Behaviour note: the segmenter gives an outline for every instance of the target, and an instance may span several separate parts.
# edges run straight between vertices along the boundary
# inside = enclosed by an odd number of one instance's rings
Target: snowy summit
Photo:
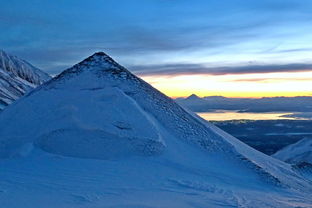
[[[206,121],[188,111],[117,63],[103,52],[99,52],[68,69],[23,97],[3,111],[0,117],[0,200],[3,207],[45,207],[136,207],[144,208],[169,207],[173,208],[208,207],[308,207],[312,204],[312,183],[294,170],[292,166],[255,150]]]

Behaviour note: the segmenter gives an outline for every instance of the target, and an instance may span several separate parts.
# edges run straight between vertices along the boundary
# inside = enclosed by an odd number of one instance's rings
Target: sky
[[[42,0],[12,0],[8,1],[0,0],[0,48],[24,59],[50,74],[55,75],[85,58],[98,51],[104,51],[122,65],[166,94],[173,97],[187,96],[194,93],[200,96],[219,95],[232,97],[295,96],[312,96],[312,1],[308,0],[186,0],[65,0],[60,1]]]

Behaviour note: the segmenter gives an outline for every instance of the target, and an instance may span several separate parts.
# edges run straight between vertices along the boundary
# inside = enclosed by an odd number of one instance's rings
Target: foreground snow
[[[0,185],[0,200],[5,207],[84,207],[194,207],[311,207],[312,186],[310,181],[299,174],[290,165],[265,155],[244,144],[216,127],[184,109],[115,62],[103,53],[97,53],[59,75],[4,110],[0,117]]]
[[[212,155],[194,148],[173,143],[176,151],[171,153],[168,152],[160,156],[146,158],[140,156],[118,160],[101,160],[70,158],[49,154],[36,150],[24,158],[6,159],[0,161],[0,197],[1,207],[20,208],[31,208],[35,207],[46,208],[67,208],[78,207],[91,208],[116,207],[151,208],[168,207],[172,208],[229,207],[311,207],[312,202],[310,194],[291,189],[282,189],[263,181],[251,170],[247,170],[235,160],[217,155]],[[186,147],[190,152],[187,157],[182,153]]]

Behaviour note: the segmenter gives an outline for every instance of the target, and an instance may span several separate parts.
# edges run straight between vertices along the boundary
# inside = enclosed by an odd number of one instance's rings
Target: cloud
[[[0,37],[0,44],[6,46],[4,49],[31,62],[50,73],[54,74],[72,65],[96,51],[104,51],[115,57],[126,57],[142,59],[148,54],[157,54],[160,58],[167,53],[175,53],[182,52],[186,54],[190,52],[199,51],[204,48],[208,48],[215,53],[223,47],[235,44],[255,36],[251,35],[243,34],[245,30],[253,26],[246,25],[237,27],[236,30],[234,26],[230,28],[218,27],[205,27],[201,28],[193,26],[189,26],[188,32],[182,32],[188,29],[183,27],[165,31],[164,33],[163,29],[154,30],[143,27],[133,26],[128,26],[117,28],[113,31],[104,31],[97,34],[88,35],[88,33],[83,33],[73,36],[64,34],[54,39],[48,35],[43,35],[35,39],[29,39],[29,35],[21,36],[17,36],[9,41]]]
[[[312,47],[310,48],[294,48],[292,49],[278,50],[272,52],[279,53],[289,53],[304,52],[310,52],[312,51]]]
[[[312,81],[312,78],[301,78],[295,77],[297,78],[253,78],[247,79],[249,78],[243,79],[234,79],[230,81],[241,82],[268,82],[275,81],[273,82],[280,81],[280,82],[287,81],[292,80],[292,81],[296,80],[297,81]]]
[[[220,75],[233,74],[240,74],[261,73],[284,72],[312,71],[312,64],[306,64],[294,63],[296,64],[274,65],[275,64],[269,65],[247,65],[243,66],[221,67],[208,67],[202,64],[175,64],[151,65],[141,66],[143,65],[137,66],[128,66],[131,70],[140,75],[173,75],[196,74]]]
[[[208,2],[199,0],[193,3],[191,8],[188,1],[183,0],[178,3],[174,1],[139,1],[135,3],[131,1],[125,1],[121,4],[117,1],[95,1],[89,4],[84,1],[73,0],[60,3],[49,1],[30,0],[25,3],[15,0],[1,4],[0,13],[0,26],[3,30],[0,35],[0,48],[23,58],[51,73],[57,73],[72,65],[96,51],[102,50],[121,60],[128,60],[122,64],[149,62],[149,55],[154,55],[155,59],[153,63],[169,60],[183,53],[195,57],[194,54],[202,60],[223,56],[224,59],[218,62],[224,62],[227,56],[242,54],[252,54],[251,57],[257,61],[256,52],[263,51],[260,55],[277,53],[282,56],[308,50],[297,46],[283,47],[288,49],[278,51],[279,47],[286,40],[291,40],[283,29],[291,27],[293,32],[303,24],[310,25],[309,15],[304,15],[312,9],[308,1],[301,2],[288,0],[277,0],[249,1],[241,0],[235,1],[229,0]],[[160,66],[141,66],[135,67],[145,73],[200,73],[227,73],[238,70],[250,70],[250,69],[264,71],[265,67],[248,66],[248,69],[242,67],[230,68],[210,68],[202,64],[165,64]],[[281,31],[285,32],[282,38],[277,33]],[[300,37],[300,30],[293,36]],[[234,60],[234,64],[239,62],[242,60]],[[117,10],[109,8],[119,8]]]

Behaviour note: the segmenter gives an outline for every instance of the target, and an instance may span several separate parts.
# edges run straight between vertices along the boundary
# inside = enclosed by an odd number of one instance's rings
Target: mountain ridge
[[[51,78],[48,74],[33,66],[27,62],[15,56],[8,54],[2,50],[0,50],[0,110],[4,109],[5,107],[13,102],[23,95]]]

